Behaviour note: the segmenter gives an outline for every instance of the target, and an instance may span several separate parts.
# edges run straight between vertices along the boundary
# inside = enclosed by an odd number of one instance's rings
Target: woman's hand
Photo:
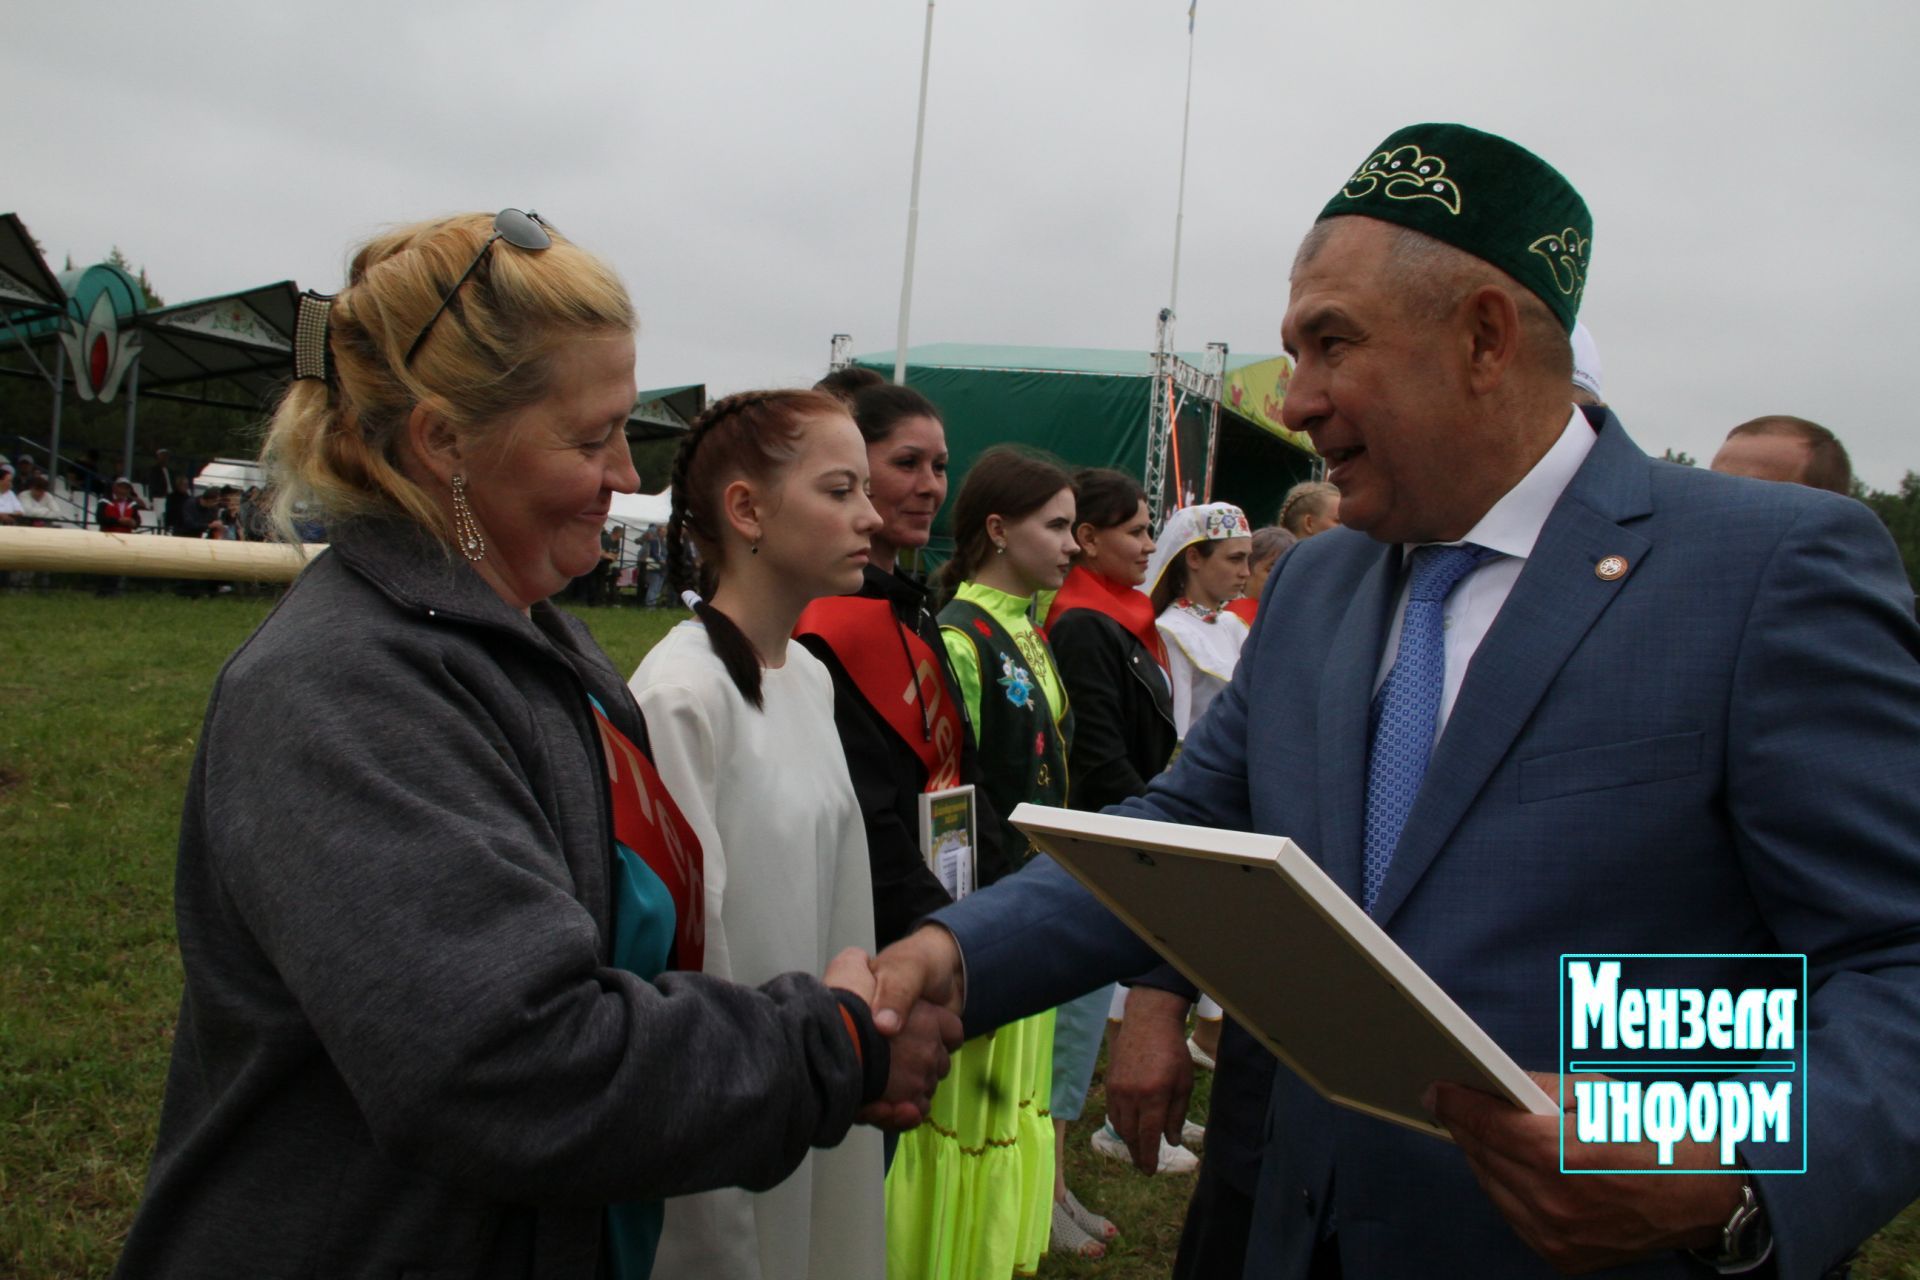
[[[899,1029],[889,1036],[890,1060],[887,1086],[882,1097],[863,1108],[858,1115],[860,1122],[887,1129],[908,1129],[920,1124],[929,1113],[933,1091],[949,1070],[951,1052],[960,1046],[964,1036],[959,1018],[947,1009],[916,1000]],[[859,996],[872,1011],[876,988],[870,956],[856,947],[841,951],[829,965],[823,980],[828,986]]]

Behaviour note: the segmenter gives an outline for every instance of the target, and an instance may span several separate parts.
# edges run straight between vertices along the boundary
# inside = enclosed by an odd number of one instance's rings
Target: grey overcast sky
[[[706,381],[715,392],[817,377],[834,331],[853,333],[857,352],[893,346],[925,6],[917,0],[694,0],[690,3],[132,3],[18,1],[0,18],[0,211],[18,211],[58,265],[96,260],[116,244],[175,302],[286,278],[332,291],[351,245],[376,227],[458,209],[532,206],[617,265],[640,305],[640,385]],[[1584,316],[1602,348],[1608,396],[1642,446],[1709,457],[1729,426],[1766,411],[1803,414],[1835,429],[1869,484],[1889,489],[1920,455],[1900,408],[1915,352],[1917,164],[1920,7],[1910,3],[1632,0],[1556,8],[1535,2],[1200,0],[1179,312],[1182,347],[1223,339],[1239,352],[1277,352],[1290,254],[1320,205],[1388,131],[1416,120],[1457,120],[1513,137],[1557,165],[1589,200],[1597,230]],[[1187,42],[1185,0],[942,0],[936,13],[912,339],[1146,349],[1168,294]]]

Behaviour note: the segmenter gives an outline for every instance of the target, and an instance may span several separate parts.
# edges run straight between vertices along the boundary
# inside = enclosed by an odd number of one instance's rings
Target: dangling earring
[[[1004,544],[996,543],[995,546],[995,555],[1004,555],[1006,548]]]
[[[466,482],[463,475],[455,474],[451,480],[454,528],[460,551],[468,561],[476,563],[484,559],[486,552],[486,544],[466,497]]]
[[[759,548],[759,543],[756,541],[750,544],[750,554],[757,556]]]

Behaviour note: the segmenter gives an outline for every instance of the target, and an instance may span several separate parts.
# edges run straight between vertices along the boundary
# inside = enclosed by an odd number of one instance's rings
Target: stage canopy
[[[706,406],[705,384],[685,384],[678,386],[646,390],[638,393],[633,411],[629,416],[627,435],[633,440],[669,438],[685,434],[693,421]]]
[[[1047,450],[1074,466],[1108,466],[1141,478],[1144,470],[1151,395],[1165,393],[1154,385],[1154,353],[1147,351],[939,343],[908,348],[907,382],[935,403],[944,418],[956,482],[979,453],[996,443],[1017,442]],[[1191,396],[1181,406],[1175,460],[1166,473],[1199,500],[1218,500],[1241,504],[1255,526],[1271,522],[1287,487],[1311,474],[1314,456],[1278,424],[1276,398],[1273,419],[1243,409],[1232,400],[1235,373],[1262,369],[1285,357],[1228,354],[1226,382],[1211,467],[1208,458],[1209,403]],[[892,376],[894,352],[856,356],[852,362]],[[935,556],[946,553],[950,502],[936,524]],[[1205,356],[1184,353],[1181,358],[1197,367]],[[1243,404],[1254,389],[1241,390]]]

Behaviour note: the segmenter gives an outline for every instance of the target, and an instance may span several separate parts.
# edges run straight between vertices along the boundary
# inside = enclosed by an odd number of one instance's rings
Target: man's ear
[[[1468,345],[1468,381],[1475,393],[1486,394],[1499,386],[1518,356],[1521,342],[1521,319],[1516,301],[1506,289],[1489,284],[1474,291],[1465,302],[1463,309]]]
[[[433,477],[443,486],[451,487],[452,476],[464,470],[465,461],[459,439],[446,419],[433,407],[425,403],[415,404],[410,412],[404,430],[406,445],[416,464]]]
[[[763,535],[759,498],[754,486],[746,479],[736,479],[728,484],[721,494],[721,508],[725,521],[750,545],[757,546]]]

